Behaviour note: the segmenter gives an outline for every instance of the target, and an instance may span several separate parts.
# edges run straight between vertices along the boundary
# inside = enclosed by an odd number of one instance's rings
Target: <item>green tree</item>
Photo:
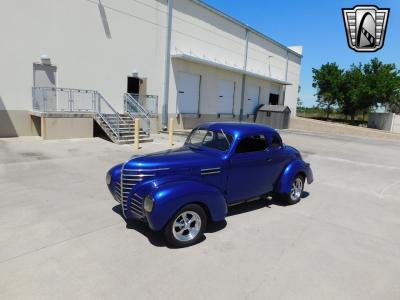
[[[343,78],[344,70],[340,69],[336,63],[329,63],[322,65],[320,69],[312,68],[313,76],[313,82],[312,86],[317,89],[317,94],[316,92],[318,107],[326,109],[326,119],[329,119],[329,115],[332,107],[334,107],[339,102],[342,97],[342,90]]]
[[[400,92],[400,72],[396,68],[395,64],[383,64],[378,58],[374,58],[369,63],[364,65],[363,70],[365,74],[366,90],[365,101],[371,106],[376,106],[380,104],[384,105],[388,108],[399,106]]]
[[[350,116],[352,125],[354,124],[355,116],[359,111],[363,111],[369,108],[370,104],[366,101],[365,102],[367,88],[365,80],[365,75],[361,64],[357,65],[353,64],[350,69],[345,72],[343,76],[342,87],[342,96],[338,103],[341,111],[346,117]]]

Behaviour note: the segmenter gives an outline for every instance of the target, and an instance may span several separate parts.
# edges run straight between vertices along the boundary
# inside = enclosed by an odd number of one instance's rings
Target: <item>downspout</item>
[[[285,78],[285,82],[287,82],[288,78],[288,71],[289,55],[289,50],[285,50],[287,51],[286,56],[286,63]],[[286,103],[286,91],[287,85],[285,84],[283,92],[283,105],[287,104]]]
[[[163,94],[162,117],[162,124],[163,130],[166,130],[168,126],[168,111],[169,93],[170,71],[171,49],[171,42],[172,22],[173,4],[173,0],[168,0],[168,6],[167,27],[165,57],[165,64],[164,85]]]
[[[244,64],[243,70],[244,70],[242,77],[242,82],[241,99],[240,110],[239,121],[243,121],[243,111],[245,94],[246,80],[247,63],[248,57],[248,53],[249,33],[249,29],[246,28],[246,33],[245,37],[246,41],[245,49]]]

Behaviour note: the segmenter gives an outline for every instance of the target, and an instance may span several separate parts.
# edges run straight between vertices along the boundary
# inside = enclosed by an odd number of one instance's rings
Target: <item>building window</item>
[[[272,105],[278,105],[279,103],[279,95],[277,94],[272,94],[272,92],[269,96],[269,104]]]

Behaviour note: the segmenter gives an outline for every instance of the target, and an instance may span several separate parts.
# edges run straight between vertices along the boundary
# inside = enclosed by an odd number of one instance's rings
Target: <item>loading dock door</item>
[[[260,87],[258,86],[249,85],[248,87],[247,85],[247,102],[246,100],[247,106],[246,114],[255,114],[255,110],[256,110],[259,104]]]
[[[200,85],[200,75],[194,74],[182,73],[178,73],[177,80],[177,112],[185,114],[199,114],[199,107]]]
[[[218,84],[217,110],[218,115],[219,114],[233,114],[234,96],[235,87],[235,83],[233,81],[227,80],[220,80]]]

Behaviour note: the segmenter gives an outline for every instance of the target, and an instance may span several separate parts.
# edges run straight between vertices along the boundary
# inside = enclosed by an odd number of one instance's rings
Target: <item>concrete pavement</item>
[[[397,195],[400,188],[400,142],[396,141],[337,136],[290,131],[281,134],[285,142],[300,149],[305,159],[311,163],[315,178],[314,184],[306,187],[306,197],[296,206],[283,206],[278,200],[260,201],[232,208],[226,221],[210,227],[203,242],[193,247],[182,249],[170,249],[166,247],[161,236],[134,222],[126,223],[119,214],[120,210],[105,187],[105,173],[113,165],[129,158],[134,152],[132,146],[118,146],[100,139],[42,141],[38,138],[0,139],[0,299],[170,299],[180,297],[191,299],[339,299],[400,299],[400,201]],[[166,148],[166,136],[158,136],[155,144],[144,144],[139,154]]]

